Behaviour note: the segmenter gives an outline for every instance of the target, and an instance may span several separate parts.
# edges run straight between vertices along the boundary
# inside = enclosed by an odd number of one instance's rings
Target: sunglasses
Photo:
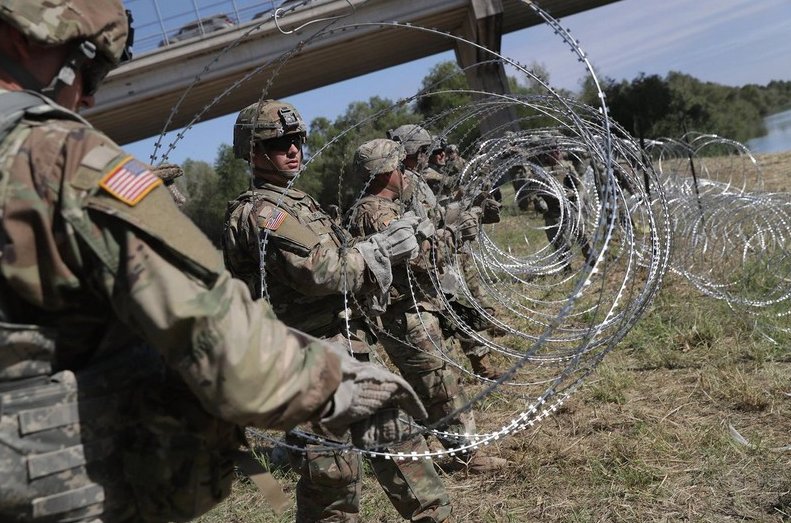
[[[278,138],[266,140],[261,143],[265,149],[270,150],[284,152],[289,150],[292,145],[301,150],[305,138],[300,134],[292,134],[290,135],[286,135]]]
[[[107,60],[101,55],[97,54],[93,60],[86,61],[81,70],[82,75],[83,91],[86,96],[93,96],[97,91],[106,77],[114,66],[111,62]]]

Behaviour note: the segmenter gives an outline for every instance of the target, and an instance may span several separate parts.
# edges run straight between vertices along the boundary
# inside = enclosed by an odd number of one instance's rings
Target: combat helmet
[[[51,90],[57,80],[70,85],[73,80],[74,71],[81,69],[89,61],[89,69],[84,70],[85,90],[89,95],[93,93],[109,71],[122,62],[131,58],[132,30],[130,26],[131,13],[125,10],[121,0],[0,0],[0,19],[14,27],[35,43],[44,46],[57,46],[72,42],[80,42],[79,47],[68,59],[52,84],[48,86]],[[41,91],[43,86],[23,73],[15,75],[25,88]],[[4,57],[3,66],[13,73],[19,73],[18,69],[8,64],[8,59]]]
[[[403,145],[390,139],[375,139],[364,143],[355,151],[353,162],[355,173],[362,178],[366,178],[380,174],[391,172],[399,166],[406,156],[406,152]]]
[[[234,126],[233,147],[235,157],[246,160],[250,160],[251,152],[251,143],[259,141],[269,140],[292,134],[301,134],[303,144],[306,138],[307,126],[300,114],[292,104],[276,100],[269,99],[246,106],[239,114]]]
[[[411,124],[405,124],[387,132],[387,137],[394,141],[401,143],[403,145],[407,155],[412,155],[417,153],[421,147],[426,146],[426,148],[431,147],[432,141],[432,136],[428,131],[419,125]]]

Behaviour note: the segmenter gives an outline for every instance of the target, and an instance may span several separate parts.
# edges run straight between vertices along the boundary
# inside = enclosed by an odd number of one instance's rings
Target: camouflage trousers
[[[590,244],[581,231],[579,227],[574,227],[571,221],[572,217],[567,215],[562,217],[559,209],[551,205],[549,210],[543,214],[545,228],[545,232],[547,240],[557,252],[563,253],[566,256],[570,255],[572,247],[576,244],[580,246],[583,256],[589,257],[591,250]]]
[[[488,304],[488,298],[482,288],[482,275],[475,265],[474,258],[469,245],[460,250],[458,257],[466,286],[472,296],[481,307],[492,309]],[[481,358],[490,353],[490,349],[451,323],[444,320],[441,324],[446,337],[453,337],[458,340],[462,351],[467,357]],[[459,300],[451,300],[451,305],[455,313],[467,326],[473,330],[481,332],[485,331],[488,326],[486,320],[477,309],[467,302],[466,298]]]
[[[362,461],[359,453],[351,452],[336,452],[318,451],[316,445],[305,445],[290,434],[286,439],[290,444],[307,447],[305,453],[291,453],[289,457],[293,468],[300,476],[296,487],[297,509],[296,523],[323,522],[355,522],[359,520],[359,508],[362,486]],[[450,516],[451,510],[449,496],[431,460],[397,460],[371,457],[370,464],[377,480],[395,508],[405,520],[430,523],[444,521]],[[392,453],[425,453],[428,449],[424,438],[417,437],[397,444],[386,447],[384,451]],[[363,352],[360,346],[364,339],[364,333],[357,331],[350,336],[352,349],[359,358]],[[340,343],[350,343],[341,335],[335,335],[330,340]]]
[[[446,417],[467,403],[467,399],[460,386],[458,374],[452,370],[441,356],[446,350],[438,313],[423,310],[417,311],[413,309],[406,312],[388,312],[382,317],[383,323],[392,337],[385,334],[381,336],[379,341],[404,378],[410,383],[427,409],[429,423],[434,423]],[[468,411],[454,417],[442,430],[455,434],[476,433],[475,421],[472,412]],[[447,449],[459,446],[459,438],[438,438]]]

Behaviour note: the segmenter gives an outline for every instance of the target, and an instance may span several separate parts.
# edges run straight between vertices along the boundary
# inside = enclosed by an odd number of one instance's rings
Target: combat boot
[[[475,451],[465,456],[453,458],[450,463],[439,465],[444,472],[449,473],[462,471],[468,474],[482,474],[496,472],[505,468],[509,463],[507,459],[486,455],[479,451]]]
[[[465,461],[466,469],[469,474],[481,474],[499,471],[503,469],[507,466],[508,462],[506,459],[493,456],[488,456],[478,451],[473,453],[472,457]]]
[[[469,355],[469,359],[474,373],[487,379],[493,380],[497,380],[504,374],[503,370],[497,368],[492,362],[490,358],[490,353],[487,353],[482,356]]]

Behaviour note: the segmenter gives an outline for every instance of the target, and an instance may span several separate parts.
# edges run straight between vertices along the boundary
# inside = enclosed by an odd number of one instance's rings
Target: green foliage
[[[183,210],[210,239],[219,248],[226,204],[249,186],[248,166],[246,162],[234,158],[231,145],[223,144],[218,148],[218,154],[213,167],[201,161],[186,160],[182,166],[185,175],[177,181],[179,188],[187,198]]]
[[[715,134],[742,142],[763,135],[765,131],[763,117],[784,110],[791,106],[791,82],[774,81],[766,86],[748,85],[741,87],[731,87],[709,82],[703,82],[691,76],[676,72],[669,72],[665,78],[655,75],[647,76],[643,73],[631,81],[606,79],[602,83],[611,116],[619,123],[637,137],[651,138],[678,137],[689,131]],[[588,79],[583,86],[581,99],[592,106],[599,102],[592,81]]]

